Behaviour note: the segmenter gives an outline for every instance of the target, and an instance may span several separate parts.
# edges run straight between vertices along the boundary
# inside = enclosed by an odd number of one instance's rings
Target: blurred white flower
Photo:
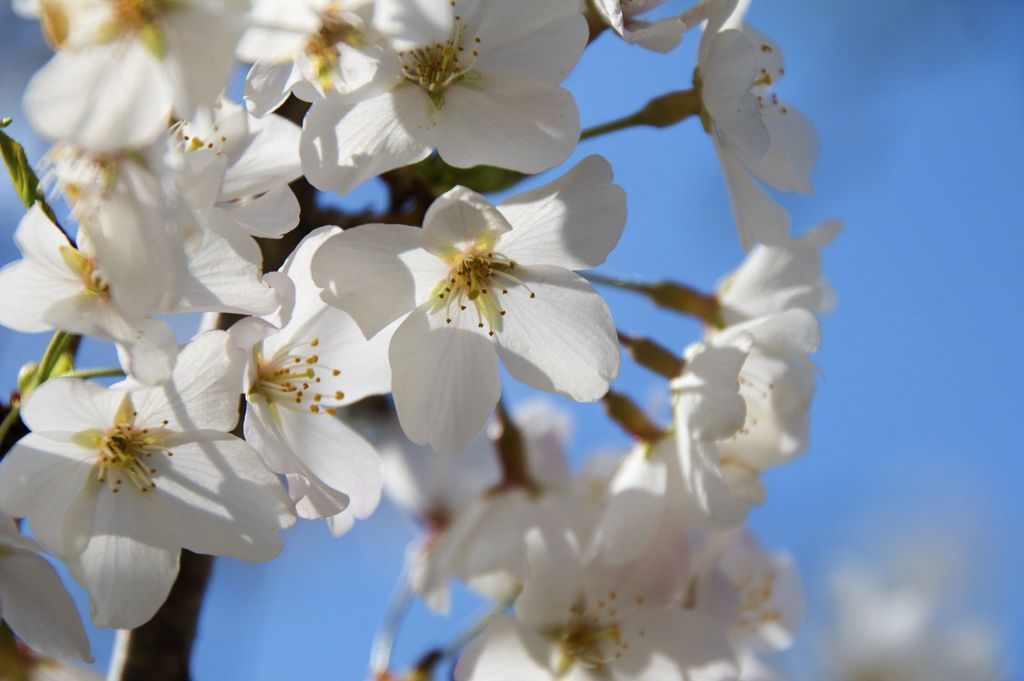
[[[24,108],[34,127],[45,136],[96,151],[107,151],[144,145],[156,140],[164,131],[172,111],[179,117],[191,118],[200,106],[212,104],[227,83],[249,0],[39,0],[39,14],[45,36],[58,53],[31,79],[24,97]]]
[[[255,0],[250,25],[239,44],[237,54],[242,61],[253,63],[246,79],[245,96],[249,111],[255,116],[263,116],[281,105],[290,93],[315,104],[330,93],[346,94],[370,84],[381,71],[381,61],[394,56],[388,52],[372,23],[374,8],[374,0],[357,0],[340,3],[335,0]]]
[[[992,681],[1003,678],[999,668],[997,639],[990,627],[978,621],[951,618],[943,609],[949,605],[947,595],[932,589],[916,574],[903,575],[894,582],[888,582],[871,570],[848,566],[835,573],[832,581],[835,609],[835,622],[829,638],[826,678],[842,681]]]
[[[738,269],[725,278],[719,286],[718,296],[724,321],[730,325],[795,308],[804,309],[816,315],[830,310],[834,303],[834,293],[822,273],[821,250],[837,236],[843,227],[841,221],[830,221],[820,225],[799,238],[790,238],[772,245],[759,244],[752,249]]]
[[[649,585],[631,579],[628,572],[609,571],[596,562],[583,562],[570,542],[556,538],[542,542],[540,533],[532,532],[528,540],[529,578],[516,603],[515,617],[497,617],[461,657],[454,672],[456,681],[488,681],[511,678],[520,681],[553,681],[557,679],[635,681],[654,679],[661,681],[714,681],[735,678],[735,664],[725,633],[711,617],[683,608],[648,591]]]

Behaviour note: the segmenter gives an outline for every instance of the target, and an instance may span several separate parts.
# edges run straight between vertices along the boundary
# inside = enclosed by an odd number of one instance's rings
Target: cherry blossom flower
[[[447,453],[463,448],[481,428],[500,397],[499,356],[513,377],[538,389],[555,392],[581,402],[601,398],[618,369],[619,356],[614,327],[605,303],[586,281],[571,271],[600,265],[619,238],[625,222],[625,199],[621,188],[612,184],[609,164],[599,157],[588,157],[562,178],[493,206],[483,196],[458,186],[435,201],[426,214],[423,229],[400,225],[368,225],[346,230],[325,243],[313,260],[312,271],[326,301],[348,312],[368,337],[403,317],[389,348],[394,397],[401,425],[411,440]]]
[[[239,352],[224,331],[202,333],[180,351],[170,381],[155,387],[106,388],[76,379],[54,378],[34,390],[25,401],[21,416],[32,432],[17,443],[0,466],[0,509],[11,516],[27,518],[35,537],[67,565],[73,577],[89,591],[93,620],[100,626],[131,628],[146,622],[165,599],[177,573],[180,549],[262,561],[274,557],[282,547],[278,531],[294,523],[293,510],[275,475],[265,467],[254,450],[230,433],[238,418]]]
[[[718,443],[720,465],[733,495],[750,504],[764,503],[765,491],[759,475],[766,469],[786,463],[805,451],[809,440],[809,411],[815,388],[816,367],[807,356],[817,350],[820,343],[819,326],[811,314],[803,309],[793,309],[731,327],[713,336],[710,342],[719,346],[727,346],[747,335],[754,340],[739,374],[739,393],[745,404],[745,419],[742,427],[728,438]]]
[[[567,414],[540,400],[521,404],[514,412],[513,425],[522,435],[522,444],[530,479],[526,481],[493,480],[493,484],[482,490],[458,512],[430,546],[421,569],[423,575],[417,590],[431,607],[444,612],[448,606],[447,581],[456,578],[495,601],[506,600],[516,593],[526,576],[526,538],[532,528],[539,528],[546,533],[568,531],[584,526],[585,509],[576,496],[565,458],[571,426]],[[496,455],[493,449],[485,454],[493,459]]]
[[[816,315],[828,311],[833,305],[834,294],[822,275],[821,250],[837,236],[843,226],[838,220],[821,224],[801,237],[770,245],[758,245],[753,248],[739,268],[723,280],[719,287],[718,297],[721,304],[722,315],[727,326],[796,308],[804,309]]]
[[[76,608],[55,569],[41,556],[42,548],[32,540],[20,535],[12,521],[0,520],[0,616],[26,644],[43,655],[61,658],[75,658],[91,662],[89,642]]]
[[[305,176],[318,188],[342,193],[380,173],[422,160],[435,148],[446,163],[460,168],[484,164],[535,174],[565,161],[579,140],[579,113],[571,95],[560,86],[581,55],[587,39],[586,22],[575,3],[528,0],[513,2],[484,2],[480,0],[428,0],[412,3],[401,0],[376,0],[377,24],[396,50],[382,65],[379,83],[346,96],[332,96],[314,106],[304,119],[301,151]]]
[[[186,202],[207,221],[232,222],[249,235],[267,238],[278,238],[298,225],[299,205],[288,184],[302,175],[298,149],[300,128],[280,116],[253,117],[231,100],[219,99],[214,106],[200,109],[194,119],[178,122],[171,134],[171,161],[178,173],[176,181]]]
[[[230,332],[249,355],[244,382],[247,405],[244,427],[245,439],[257,450],[271,469],[288,478],[289,493],[301,518],[327,518],[333,533],[340,534],[350,527],[352,519],[368,518],[378,504],[382,484],[380,463],[372,445],[336,416],[339,409],[367,396],[387,392],[391,385],[386,353],[390,329],[367,341],[349,315],[322,302],[308,272],[315,249],[341,230],[335,227],[322,227],[305,237],[281,269],[281,274],[294,280],[288,323],[279,329],[263,319],[251,318],[238,322]]]
[[[695,591],[696,607],[706,612],[719,613],[730,630],[730,639],[737,651],[783,651],[791,646],[805,609],[803,594],[798,573],[791,557],[784,553],[767,553],[760,548],[755,538],[745,529],[710,535],[704,543],[703,552],[694,562],[713,566],[698,577]]]
[[[998,638],[987,623],[971,618],[949,617],[949,594],[928,583],[935,575],[908,573],[886,579],[874,569],[851,564],[843,567],[832,576],[831,582],[836,618],[827,642],[829,655],[827,674],[841,681],[875,678],[897,681],[987,681],[1003,677],[998,656]]]
[[[563,548],[539,540],[539,532],[530,534],[530,577],[516,603],[515,617],[497,617],[459,660],[455,672],[456,681],[553,681],[557,679],[635,681],[649,679],[718,681],[735,677],[735,664],[725,636],[710,616],[682,608],[653,594],[641,582],[629,579],[629,572],[608,571],[598,564],[583,562],[569,542]]]
[[[212,104],[226,84],[233,62],[234,50],[250,3],[244,0],[41,0],[39,14],[47,39],[58,52],[33,78],[25,92],[24,107],[33,125],[41,134],[99,152],[144,145],[156,140],[166,128],[172,110],[181,117],[191,118],[199,106]]]
[[[168,190],[168,169],[164,165],[159,144],[142,147],[122,147],[106,152],[95,152],[68,144],[57,144],[47,154],[43,181],[54,185],[66,198],[79,225],[77,240],[88,244],[110,284],[112,299],[123,309],[135,315],[150,315],[161,303],[177,296],[180,276],[184,268],[184,255],[178,229],[172,218],[171,207],[174,201]]]
[[[331,93],[347,94],[371,83],[377,75],[382,61],[389,55],[372,23],[374,0],[358,0],[342,3],[332,0],[255,0],[251,18],[251,26],[242,37],[237,52],[240,59],[253,64],[246,79],[245,100],[252,115],[262,116],[280,106],[291,92],[306,101],[315,103]]]
[[[734,215],[744,247],[748,249],[756,242],[774,244],[785,240],[789,232],[789,215],[758,185],[759,181],[777,190],[810,193],[811,175],[817,154],[818,141],[811,122],[792,106],[779,101],[771,88],[784,72],[782,56],[777,45],[743,20],[748,0],[721,0],[712,4],[698,54],[697,81],[704,107],[703,121],[714,142],[725,176]]]
[[[58,227],[49,220],[38,206],[34,206],[22,220],[15,234],[15,240],[24,258],[0,269],[0,285],[9,297],[0,310],[0,324],[22,332],[34,333],[57,329],[113,341],[125,348],[128,358],[127,367],[138,379],[148,382],[161,381],[169,375],[177,347],[173,333],[166,324],[125,310],[118,304],[106,275],[107,270],[98,266],[90,241],[85,241],[76,249]],[[139,288],[146,286],[144,281],[135,285]]]
[[[731,328],[687,350],[685,372],[672,382],[674,422],[671,433],[653,443],[641,443],[626,459],[612,481],[607,504],[596,540],[604,560],[617,565],[634,558],[649,546],[666,517],[681,531],[696,528],[730,529],[742,522],[752,505],[764,502],[764,492],[759,475],[765,468],[783,463],[803,450],[807,436],[807,411],[813,386],[813,366],[806,356],[818,347],[818,326],[812,314],[796,309]]]

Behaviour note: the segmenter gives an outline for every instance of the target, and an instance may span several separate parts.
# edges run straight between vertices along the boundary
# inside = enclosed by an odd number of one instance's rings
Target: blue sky
[[[1023,217],[1016,205],[1024,178],[1024,68],[1024,4],[1011,0],[779,0],[753,3],[752,21],[783,46],[788,70],[776,91],[814,120],[823,143],[813,196],[783,196],[798,232],[832,216],[846,220],[846,230],[825,254],[826,271],[838,294],[838,307],[824,322],[824,346],[816,358],[823,372],[814,406],[813,446],[803,459],[768,476],[769,500],[750,520],[765,546],[792,551],[805,577],[813,619],[824,610],[824,577],[840,557],[854,553],[880,562],[885,546],[931,539],[961,552],[968,567],[963,608],[991,619],[1004,638],[1009,669],[1024,669],[1024,652],[1009,643],[1024,640],[1024,511],[1018,498],[1024,457],[1019,437],[1024,373],[1016,353],[1024,327]],[[289,533],[283,556],[265,566],[218,560],[196,652],[196,679],[359,678],[412,530],[392,508],[386,506],[342,540],[332,540],[320,524],[304,524]],[[668,130],[632,130],[582,143],[573,159],[600,152],[610,160],[629,197],[630,218],[624,238],[603,270],[611,274],[673,279],[707,288],[742,259],[712,146],[695,119]],[[590,48],[566,85],[576,94],[586,127],[629,112],[660,93],[689,86],[696,35],[669,57],[632,49],[606,35]],[[17,22],[2,8],[3,61],[24,67],[0,73],[0,112],[18,117],[17,98],[27,75],[46,54],[34,25]],[[694,340],[698,328],[627,295],[610,293],[613,314],[622,330],[654,336],[672,348]],[[449,637],[478,604],[463,596],[450,622],[415,608],[396,650],[402,661]],[[625,444],[623,436],[603,419],[599,406],[561,403],[578,419],[571,455],[576,465],[597,448]],[[17,367],[39,355],[46,339],[0,332],[0,370],[12,383]],[[0,261],[16,257],[10,238],[21,212],[8,186],[0,186]],[[658,379],[626,363],[617,386],[646,401],[660,389]],[[100,664],[107,660],[111,632],[97,632],[93,643]],[[109,361],[108,351],[89,345],[85,360]],[[369,186],[346,201],[372,200],[377,192]],[[514,401],[531,392],[514,384],[507,389]],[[16,122],[12,133],[27,137],[25,124]],[[29,140],[35,158],[45,148]]]

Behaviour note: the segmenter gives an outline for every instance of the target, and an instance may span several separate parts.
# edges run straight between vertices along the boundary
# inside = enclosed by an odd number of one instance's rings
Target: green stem
[[[75,335],[61,331],[55,333],[45,351],[43,357],[40,362],[38,371],[33,382],[33,388],[48,380],[60,357],[65,352],[70,343],[74,340]]]
[[[590,282],[622,289],[642,293],[646,292],[647,286],[642,283],[621,278],[605,275],[595,272],[590,271],[580,272]]]
[[[580,137],[581,141],[631,127],[642,125],[645,123],[635,113],[630,115],[583,130]]]
[[[85,379],[108,377],[114,377],[121,378],[125,377],[124,371],[119,368],[110,367],[108,368],[102,368],[86,369],[65,373],[62,377]]]
[[[591,282],[643,294],[660,307],[679,313],[695,317],[712,327],[720,329],[726,327],[720,302],[716,294],[707,294],[688,286],[670,281],[651,283],[632,281],[588,271],[580,273]]]
[[[638,126],[648,126],[660,128],[671,126],[693,116],[699,116],[702,111],[702,104],[699,92],[695,89],[672,92],[652,99],[641,109],[627,116],[584,130],[581,134],[581,141],[627,128]]]

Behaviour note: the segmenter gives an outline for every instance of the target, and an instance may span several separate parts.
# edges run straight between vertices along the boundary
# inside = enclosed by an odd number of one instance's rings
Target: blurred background
[[[886,583],[928,587],[942,603],[939,621],[978,623],[971,631],[999,653],[1001,679],[1017,678],[1024,661],[1024,563],[1024,506],[1019,499],[1024,466],[1021,337],[1024,327],[1024,219],[1018,205],[1024,182],[1024,2],[1014,0],[776,0],[752,3],[751,22],[777,41],[787,57],[787,72],[775,91],[814,120],[822,142],[814,195],[781,197],[799,233],[828,218],[843,218],[847,228],[825,254],[825,271],[839,297],[837,309],[825,319],[811,449],[800,461],[767,473],[768,502],[751,514],[750,525],[767,549],[792,552],[804,577],[809,611],[794,651],[784,663],[794,679],[813,680],[836,617],[833,594],[850,592],[837,569],[853,565]],[[336,541],[322,523],[302,523],[287,534],[284,554],[263,566],[218,558],[204,611],[194,664],[195,679],[362,679],[371,644],[415,528],[385,501],[375,516]],[[651,280],[670,278],[708,290],[743,259],[713,147],[695,119],[666,130],[633,129],[584,142],[566,166],[591,153],[605,154],[629,197],[630,218],[624,237],[602,272]],[[693,33],[668,57],[628,46],[607,31],[587,52],[565,85],[577,96],[585,128],[631,112],[657,94],[689,87],[699,35]],[[15,18],[6,3],[0,6],[0,113],[16,120],[7,131],[24,143],[31,159],[40,159],[47,147],[26,125],[19,102],[26,81],[50,55],[35,24]],[[680,349],[699,336],[697,324],[657,311],[642,298],[607,293],[618,327]],[[451,619],[438,618],[417,605],[399,636],[395,659],[401,664],[450,639],[481,605],[459,592]],[[575,468],[593,452],[629,445],[598,405],[575,405],[552,397],[577,422],[569,456]],[[39,357],[47,339],[0,331],[0,390],[8,391],[20,366]],[[5,179],[0,182],[0,263],[18,258],[11,236],[24,210]],[[616,386],[649,405],[663,404],[662,380],[626,362]],[[114,632],[91,629],[97,670],[105,670]],[[111,349],[87,342],[80,357],[81,366],[110,364]],[[381,189],[371,184],[341,200],[357,207],[382,200]],[[512,403],[531,396],[529,389],[505,382]],[[670,0],[665,11],[681,11],[687,4]],[[179,326],[184,338],[194,330],[188,319]],[[83,614],[88,602],[75,588]]]

